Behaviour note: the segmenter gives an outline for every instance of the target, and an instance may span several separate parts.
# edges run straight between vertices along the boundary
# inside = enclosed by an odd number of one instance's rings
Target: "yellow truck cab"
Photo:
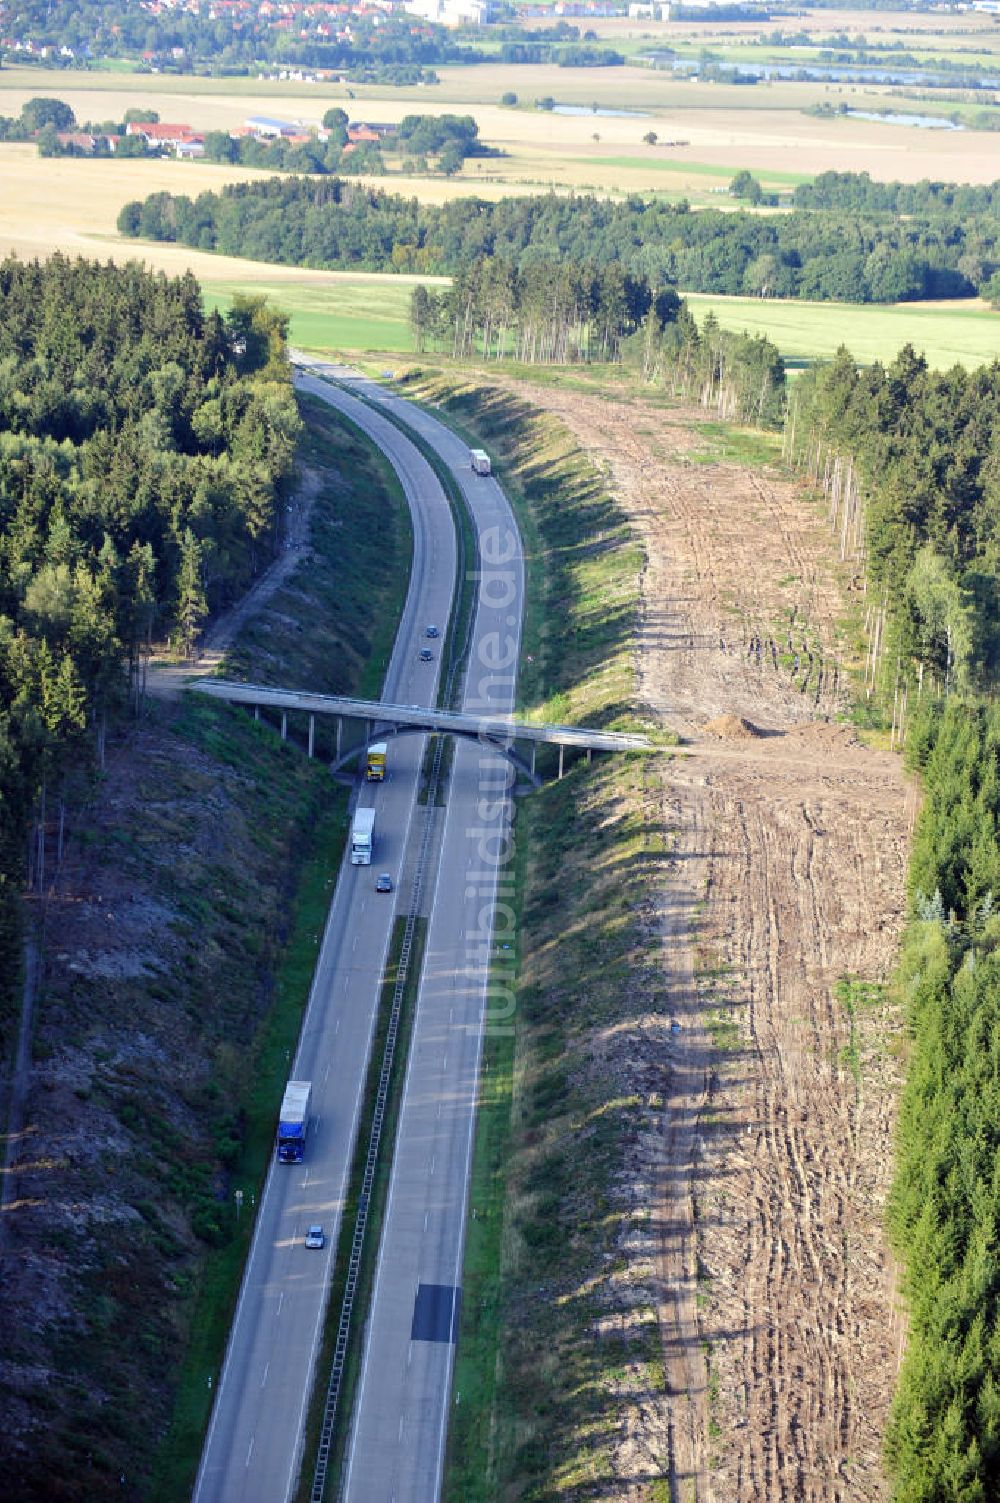
[[[375,743],[368,747],[366,766],[366,781],[384,781],[386,767],[387,743]]]

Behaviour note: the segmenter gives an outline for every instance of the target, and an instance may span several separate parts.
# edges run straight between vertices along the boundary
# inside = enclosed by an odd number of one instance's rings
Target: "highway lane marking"
[[[392,435],[392,462],[406,483],[408,479],[408,469],[414,469],[418,476],[417,481],[412,481],[407,484],[408,498],[414,497],[415,506],[414,523],[415,545],[414,565],[412,572],[414,579],[426,577],[427,569],[425,560],[419,556],[421,547],[426,550],[428,540],[432,540],[435,545],[435,553],[442,553],[436,547],[436,538],[431,525],[433,519],[427,515],[427,508],[417,504],[419,498],[417,492],[425,484],[423,472],[426,467],[426,463],[420,455],[415,455],[414,465],[410,466],[405,461],[401,461],[397,450],[400,445],[400,436],[394,431]],[[408,604],[403,621],[403,630],[400,636],[406,631],[406,624],[409,618],[409,630],[414,630],[420,617],[420,611],[414,607],[414,598],[411,593],[408,598]],[[317,383],[319,387],[319,394],[326,398],[331,406],[344,408],[353,398],[347,397],[342,401],[337,399],[341,395],[326,391]],[[435,476],[427,469],[432,483],[434,500],[437,508],[440,501],[447,511],[447,501],[435,483]],[[408,812],[408,821],[406,821],[406,831],[405,844],[411,830],[416,811],[412,800]],[[366,421],[359,421],[359,425],[379,442],[377,435],[376,424],[370,424]],[[350,1472],[353,1460],[353,1448],[347,1468],[346,1491],[350,1490]],[[444,607],[426,613],[426,619],[432,619],[436,615],[444,615]],[[367,1379],[367,1355],[365,1361],[361,1377],[361,1386],[364,1390],[365,1377]],[[388,938],[386,938],[385,950],[382,955],[382,969],[388,954]],[[344,992],[350,989],[350,978],[344,975]],[[397,1495],[397,1482],[393,1482],[392,1487],[392,1499]],[[376,1287],[383,1270],[380,1266],[376,1276]],[[394,694],[395,699],[403,699],[406,695],[404,690],[402,694]],[[358,1094],[360,1093],[365,1081],[358,1081]],[[406,680],[410,686],[414,680],[410,674]],[[417,699],[417,694],[412,693],[412,687],[410,697]],[[402,455],[404,460],[409,455]],[[401,654],[393,654],[398,658]],[[448,594],[451,598],[451,588]]]
[[[329,1063],[328,1063],[325,1070],[323,1078],[324,1084],[326,1083],[329,1077],[331,1067]]]
[[[424,1222],[424,1231],[426,1232],[428,1228],[429,1211],[425,1211]]]
[[[245,1466],[249,1468],[251,1459],[253,1452],[255,1440],[255,1436],[251,1436],[246,1458]]]
[[[436,1154],[432,1156],[430,1168],[430,1174],[433,1175],[435,1170],[436,1158]]]
[[[335,1035],[339,1032],[340,1020],[339,1016],[336,1021],[334,1033]],[[347,986],[347,981],[345,977],[345,990]]]
[[[277,1316],[280,1316],[284,1297],[284,1292],[280,1290],[279,1294],[278,1305],[276,1313]]]
[[[265,1386],[269,1371],[269,1360],[265,1365],[261,1379],[260,1385],[261,1389]]]

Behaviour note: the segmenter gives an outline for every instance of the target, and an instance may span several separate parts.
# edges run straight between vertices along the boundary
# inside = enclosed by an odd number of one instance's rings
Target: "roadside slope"
[[[897,1359],[893,1275],[883,1230],[899,1072],[889,1044],[895,1016],[879,990],[894,961],[902,916],[908,813],[899,760],[859,745],[849,728],[816,719],[844,707],[839,660],[850,579],[840,577],[818,507],[754,456],[741,463],[739,441],[693,411],[574,395],[570,401],[536,386],[530,399],[559,414],[591,456],[610,468],[617,497],[648,549],[638,664],[643,703],[696,742],[697,756],[673,758],[663,766],[662,809],[676,851],[670,879],[658,898],[665,973],[680,1027],[672,1042],[672,1089],[657,1207],[665,1227],[663,1328],[676,1483],[694,1478],[699,1500],[870,1499],[885,1496],[880,1452]],[[706,1406],[691,1386],[700,1366],[691,1344],[703,1353]]]
[[[622,622],[635,678],[620,669],[617,705],[685,733],[684,752],[650,761],[630,796],[627,773],[577,771],[528,814],[545,836],[526,868],[519,1054],[500,1293],[503,1370],[490,1428],[480,1436],[505,1495],[650,1500],[865,1500],[886,1497],[880,1452],[901,1337],[883,1225],[899,1072],[891,1038],[899,1020],[880,987],[894,961],[901,920],[910,806],[898,759],[860,745],[850,728],[830,719],[843,709],[852,578],[842,576],[818,506],[772,469],[769,439],[730,432],[664,400],[590,388],[585,377],[519,382],[490,373],[481,380],[426,379],[424,390],[464,416],[499,457],[520,468],[531,510],[545,509],[545,458],[521,459],[536,411],[554,415],[585,463],[608,480],[615,515],[645,554],[635,629]],[[563,487],[566,535],[544,566],[572,571],[607,545],[607,526],[594,526]],[[564,703],[583,706],[599,653],[588,663],[560,610],[540,630],[569,644]],[[639,1334],[659,1324],[660,1383]],[[627,846],[633,819],[646,831],[645,866]],[[617,900],[600,886],[606,860],[616,872]],[[595,1204],[606,1218],[604,1244],[590,1234]],[[588,871],[585,887],[567,877],[577,861]],[[647,933],[638,942],[636,885]],[[578,1111],[581,1091],[593,1097],[592,1113]]]
[[[197,1449],[219,1358],[261,1167],[270,1159],[274,1107],[301,1016],[328,896],[326,882],[343,834],[345,800],[322,766],[239,713],[197,699],[176,709],[153,706],[142,725],[121,728],[88,806],[71,819],[66,858],[49,900],[47,951],[36,1014],[25,1148],[20,1157],[3,1291],[4,1350],[0,1362],[0,1406],[7,1442],[0,1465],[0,1491],[21,1500],[180,1497]],[[248,672],[283,660],[290,677],[314,673],[300,649],[327,655],[325,688],[358,687],[379,651],[378,618],[394,619],[405,583],[407,542],[401,497],[385,490],[362,445],[332,424],[312,432],[304,457],[320,478],[312,518],[312,553],[255,618],[256,645],[243,643]],[[369,506],[377,513],[380,543],[364,601],[343,593],[353,549],[369,547]],[[242,1218],[233,1200],[236,1188],[245,1192]]]

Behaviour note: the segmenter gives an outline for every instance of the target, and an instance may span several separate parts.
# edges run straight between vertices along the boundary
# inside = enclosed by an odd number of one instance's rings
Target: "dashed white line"
[[[269,1360],[265,1365],[260,1383],[260,1387],[263,1388],[266,1383],[269,1371]]]
[[[249,1468],[254,1447],[255,1440],[255,1436],[251,1436],[248,1448],[245,1465],[248,1469]]]

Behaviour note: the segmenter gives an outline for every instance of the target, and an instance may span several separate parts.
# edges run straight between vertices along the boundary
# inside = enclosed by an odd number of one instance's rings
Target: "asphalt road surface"
[[[456,737],[456,748],[382,1241],[346,1464],[343,1496],[347,1503],[433,1503],[440,1491],[455,1346],[461,1303],[460,1280],[483,1027],[511,1027],[514,1002],[488,969],[492,953],[503,964],[510,912],[505,899],[512,879],[507,762],[492,751]],[[462,708],[478,713],[508,714],[513,710],[524,591],[522,548],[513,515],[497,482],[473,475],[466,446],[434,418],[368,383],[367,395],[393,410],[430,442],[456,473],[468,501],[478,537],[477,608]]]
[[[292,1493],[301,1459],[304,1420],[327,1300],[329,1279],[357,1125],[357,1113],[397,896],[374,893],[377,873],[400,874],[413,815],[425,737],[396,737],[390,745],[387,781],[363,790],[360,801],[377,809],[373,865],[352,868],[346,856],[327,920],[299,1048],[288,1076],[313,1081],[312,1114],[305,1156],[300,1165],[271,1164],[193,1496],[196,1503],[284,1503]],[[441,661],[419,662],[426,623],[446,623],[451,608],[456,556],[452,517],[438,480],[419,452],[388,422],[348,398],[336,397],[389,454],[402,480],[414,519],[414,560],[409,593],[385,684],[386,696],[404,703],[434,704]],[[323,1223],[328,1237],[322,1252],[304,1249],[305,1229],[313,1222]],[[298,384],[322,397],[334,396],[329,387],[303,375]]]

